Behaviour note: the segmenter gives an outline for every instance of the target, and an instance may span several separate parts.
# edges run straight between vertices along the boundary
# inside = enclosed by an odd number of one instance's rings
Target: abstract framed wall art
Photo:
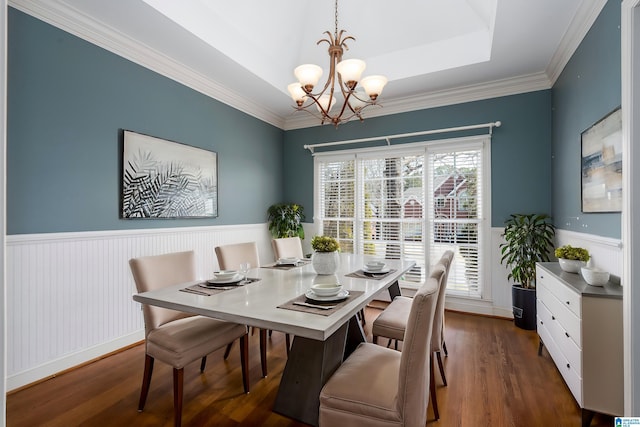
[[[120,218],[125,219],[148,218],[196,218],[217,217],[218,212],[217,193],[217,153],[202,149],[130,131],[124,130],[122,139],[121,198]]]
[[[619,107],[580,134],[582,147],[581,159],[582,212],[588,213],[607,212],[622,212],[622,133],[621,108]]]

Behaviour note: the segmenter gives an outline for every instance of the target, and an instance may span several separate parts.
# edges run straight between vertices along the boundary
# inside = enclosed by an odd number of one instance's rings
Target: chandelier
[[[321,120],[321,124],[330,123],[336,127],[340,124],[356,118],[363,121],[362,112],[367,106],[377,105],[377,99],[388,80],[385,76],[377,75],[360,78],[366,66],[364,61],[357,59],[342,59],[344,50],[349,48],[345,43],[348,39],[355,41],[354,37],[345,35],[345,30],[338,31],[338,0],[335,1],[335,27],[333,35],[328,31],[323,32],[329,36],[318,41],[317,45],[327,41],[329,45],[330,66],[328,78],[321,91],[313,92],[324,71],[320,66],[313,64],[304,64],[295,68],[294,73],[298,81],[288,85],[288,91],[296,104],[295,111],[305,111]],[[338,99],[338,90],[341,95],[341,104],[335,109]],[[319,115],[312,110],[313,105],[317,110]],[[359,84],[363,90],[358,89]]]

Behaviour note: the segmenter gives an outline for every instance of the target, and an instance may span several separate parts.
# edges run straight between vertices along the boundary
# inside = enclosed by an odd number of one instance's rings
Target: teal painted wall
[[[7,234],[13,234],[261,223],[266,221],[266,208],[282,199],[283,131],[14,9],[9,7],[8,20]],[[219,218],[190,220],[119,220],[119,152],[118,135],[121,128],[127,129],[218,152]]]
[[[501,120],[503,126],[494,129],[491,146],[491,164],[492,226],[500,227],[511,213],[541,212],[551,214],[551,92],[547,90],[523,94],[368,119],[363,122],[348,123],[336,129],[331,126],[294,130],[285,132],[284,157],[284,180],[285,199],[302,204],[307,212],[307,221],[311,222],[313,214],[313,157],[303,146],[308,144],[421,131],[486,123]],[[366,145],[359,144],[346,146],[328,147],[333,150],[350,149]],[[444,138],[462,135],[458,133],[431,136],[430,139]]]
[[[621,2],[617,0],[610,0],[568,63],[552,89],[553,117],[553,215],[557,226],[562,229],[614,238],[621,238],[621,213],[594,213],[586,214],[581,212],[581,133],[621,104]]]

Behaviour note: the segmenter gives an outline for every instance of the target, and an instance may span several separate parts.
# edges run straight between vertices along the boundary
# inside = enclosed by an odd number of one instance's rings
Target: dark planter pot
[[[536,292],[535,288],[525,289],[518,285],[514,285],[512,288],[512,299],[514,322],[517,327],[527,330],[532,330],[536,329]]]

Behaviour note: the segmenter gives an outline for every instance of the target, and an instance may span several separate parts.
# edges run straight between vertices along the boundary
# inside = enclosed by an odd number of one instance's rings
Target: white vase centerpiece
[[[315,252],[313,253],[311,258],[313,267],[317,274],[322,275],[328,275],[335,274],[340,266],[339,250],[340,248],[336,239],[328,236],[314,236],[311,241],[311,245]]]

